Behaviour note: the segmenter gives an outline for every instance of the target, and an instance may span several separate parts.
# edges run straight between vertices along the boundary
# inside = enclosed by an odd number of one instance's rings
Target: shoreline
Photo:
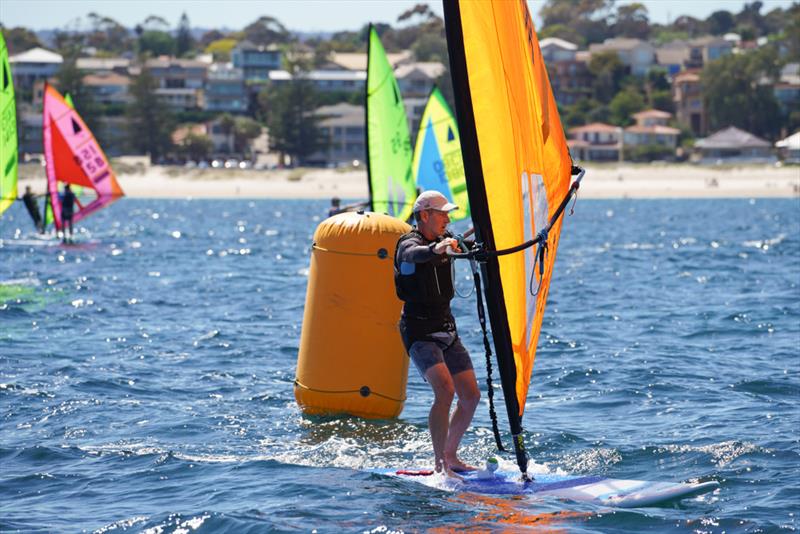
[[[367,174],[363,169],[327,169],[307,168],[272,170],[188,169],[179,167],[130,165],[113,163],[117,169],[119,183],[129,198],[221,198],[329,199],[335,196],[345,199],[364,199],[368,197]],[[800,166],[781,167],[767,166],[703,167],[687,164],[646,165],[626,164],[596,164],[586,166],[586,173],[579,191],[579,197],[588,199],[707,198],[800,198]],[[35,193],[44,193],[46,179],[43,167],[24,165],[20,167],[19,195],[29,184]]]

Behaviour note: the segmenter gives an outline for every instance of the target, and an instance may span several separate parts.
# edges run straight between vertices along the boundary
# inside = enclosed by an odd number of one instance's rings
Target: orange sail
[[[496,251],[508,249],[540,237],[542,243],[512,254],[490,257],[483,267],[487,303],[503,391],[520,469],[525,471],[527,461],[521,437],[523,416],[561,227],[561,215],[571,192],[572,163],[526,0],[448,1],[444,3],[448,45],[469,198],[476,234],[487,250]]]
[[[46,85],[44,94],[43,133],[44,150],[48,183],[48,194],[54,222],[57,229],[62,228],[61,205],[59,198],[59,183],[73,184],[85,187],[85,191],[94,191],[96,198],[78,206],[73,218],[75,222],[108,205],[124,195],[106,156],[100,147],[92,133],[75,110],[69,105],[58,91],[50,85]]]

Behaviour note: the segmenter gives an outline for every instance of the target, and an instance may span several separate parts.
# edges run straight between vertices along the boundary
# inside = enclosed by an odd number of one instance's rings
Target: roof
[[[93,57],[89,58],[77,58],[76,65],[78,69],[95,71],[102,70],[112,70],[116,68],[127,68],[131,62],[129,59],[120,57],[100,58]]]
[[[682,71],[676,75],[673,79],[673,83],[684,82],[700,82],[700,77],[698,73],[691,71]]]
[[[367,67],[367,53],[352,53],[332,52],[328,59],[332,63],[337,65],[347,70],[362,70],[366,71]],[[411,51],[406,50],[399,53],[387,53],[387,57],[389,62],[393,67],[397,67],[398,65],[409,61],[412,57]]]
[[[363,106],[358,106],[346,103],[338,103],[340,104],[319,107],[313,113],[324,118],[320,122],[320,126],[364,126],[364,110]]]
[[[568,41],[558,38],[554,37],[550,37],[544,39],[539,42],[540,48],[544,48],[550,46],[556,46],[563,49],[574,51],[578,49],[577,45]]]
[[[130,85],[131,81],[129,77],[112,72],[108,73],[89,74],[83,77],[83,84],[91,86],[99,86],[116,85],[120,86],[124,85],[126,86]]]
[[[59,64],[63,63],[63,57],[59,54],[40,47],[36,47],[16,55],[9,57],[9,62],[13,64],[16,63],[32,63],[55,64]]]
[[[639,125],[634,125],[626,128],[625,129],[626,132],[635,133],[646,133],[666,135],[680,135],[680,130],[675,128],[662,125],[645,126]]]
[[[442,75],[446,70],[443,64],[439,62],[416,62],[412,63],[402,64],[395,69],[395,75],[397,79],[402,79],[410,75],[416,71],[421,72],[430,79],[435,79]]]
[[[800,150],[800,130],[792,135],[775,143],[776,148],[785,148],[791,150]]]
[[[643,46],[651,47],[651,45],[645,41],[639,39],[629,38],[609,38],[600,44],[596,43],[590,45],[589,49],[593,52],[595,51],[614,50],[631,50]]]
[[[186,69],[193,68],[207,69],[209,67],[206,63],[194,60],[169,57],[165,56],[161,56],[157,58],[148,59],[145,64],[149,68],[161,68],[178,67]]]
[[[200,124],[192,124],[179,127],[172,132],[171,136],[173,143],[180,145],[190,134],[198,136],[204,135],[208,135],[208,128],[206,124],[198,123]]]
[[[655,52],[657,62],[662,65],[679,65],[689,58],[690,55],[688,47],[681,48],[669,46],[658,48]]]
[[[569,131],[574,133],[589,132],[618,132],[620,128],[609,124],[597,122],[570,129]]]
[[[707,137],[696,142],[694,147],[707,149],[738,148],[755,148],[772,147],[771,143],[754,135],[732,126],[715,133]]]
[[[637,119],[640,118],[659,118],[668,119],[672,117],[672,114],[670,113],[655,109],[648,109],[637,113],[633,114],[633,117]]]
[[[366,81],[366,71],[318,70],[312,70],[305,75],[305,79],[315,81],[329,80],[334,81]],[[269,79],[275,81],[286,81],[290,80],[294,77],[287,70],[271,70],[269,73]]]

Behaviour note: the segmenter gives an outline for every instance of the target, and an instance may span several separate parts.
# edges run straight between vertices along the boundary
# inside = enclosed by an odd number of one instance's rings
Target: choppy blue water
[[[541,470],[670,481],[718,479],[721,489],[677,506],[623,511],[576,503],[458,495],[362,472],[360,468],[430,463],[426,424],[431,393],[414,371],[410,376],[408,402],[400,419],[392,421],[303,417],[294,403],[292,384],[299,342],[312,232],[327,208],[326,201],[150,201],[125,199],[82,224],[81,246],[67,247],[36,239],[22,206],[13,206],[0,223],[0,403],[0,532],[176,532],[417,531],[435,529],[613,532],[796,532],[800,497],[800,202],[796,200],[578,201],[575,215],[566,219],[525,421],[529,451]],[[476,362],[481,387],[485,389],[483,351],[472,298],[454,303],[461,333]],[[483,403],[465,439],[464,458],[479,463],[494,451],[484,390]],[[459,269],[459,285],[467,289],[466,268]]]

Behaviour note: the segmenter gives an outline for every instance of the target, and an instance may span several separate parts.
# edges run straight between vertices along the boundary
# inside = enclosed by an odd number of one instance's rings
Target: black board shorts
[[[439,363],[444,363],[452,376],[462,372],[474,369],[468,352],[455,332],[436,332],[428,336],[428,340],[414,342],[409,349],[409,354],[423,379],[425,380],[425,374],[430,368]]]

